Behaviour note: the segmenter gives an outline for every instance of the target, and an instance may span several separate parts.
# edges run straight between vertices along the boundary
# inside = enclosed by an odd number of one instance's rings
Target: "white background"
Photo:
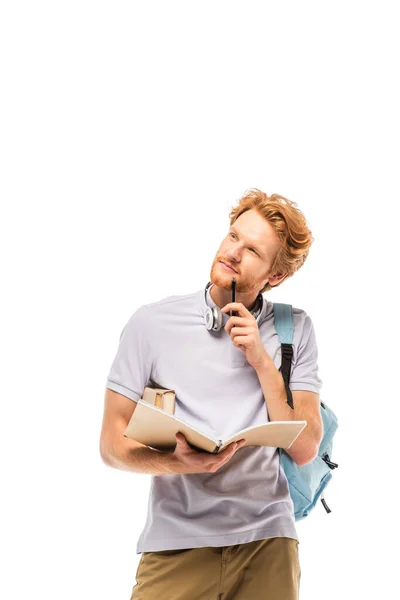
[[[0,14],[1,96],[1,248],[3,285],[1,319],[2,413],[0,428],[2,489],[1,498],[2,598],[129,600],[139,558],[135,546],[145,521],[150,476],[113,470],[102,463],[98,450],[106,379],[123,326],[138,306],[175,294],[191,293],[206,285],[214,255],[228,228],[228,211],[250,186],[289,197],[304,212],[315,239],[306,263],[294,277],[267,295],[271,301],[287,302],[304,309],[312,316],[318,342],[322,397],[340,419],[332,459],[339,464],[325,495],[332,512],[327,515],[320,502],[309,518],[299,523],[302,600],[392,596],[397,585],[398,503],[396,488],[398,421],[398,360],[397,225],[399,197],[399,37],[394,2],[156,2],[113,1],[23,2],[3,2]]]

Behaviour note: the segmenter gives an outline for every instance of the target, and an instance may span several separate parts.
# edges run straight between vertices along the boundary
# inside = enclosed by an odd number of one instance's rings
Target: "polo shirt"
[[[132,314],[121,333],[118,348],[106,381],[106,386],[136,402],[140,399],[146,386],[161,387],[175,390],[175,416],[216,439],[226,439],[240,430],[269,421],[267,406],[256,371],[247,361],[245,354],[233,345],[230,336],[223,328],[231,315],[222,313],[222,328],[217,332],[206,330],[204,314],[205,304],[216,307],[209,290],[202,289],[190,294],[169,296],[156,302],[143,305]],[[272,537],[289,537],[299,541],[295,525],[294,510],[286,476],[280,464],[278,448],[250,446],[239,449],[227,463],[214,473],[152,475],[146,521],[136,547],[136,553],[155,551],[240,544]],[[318,371],[318,354],[314,327],[310,316],[302,309],[293,307],[294,328],[291,373],[289,386],[291,390],[307,390],[319,393],[322,386]],[[278,335],[274,328],[273,305],[263,295],[263,304],[258,320],[259,333],[265,348],[277,368],[281,366],[281,348]]]

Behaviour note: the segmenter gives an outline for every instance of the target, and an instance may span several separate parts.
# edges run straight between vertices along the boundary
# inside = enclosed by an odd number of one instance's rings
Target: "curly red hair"
[[[246,191],[245,195],[241,197],[237,206],[232,208],[229,215],[231,227],[241,214],[248,210],[254,209],[267,220],[274,230],[280,242],[280,246],[271,269],[272,274],[286,273],[286,277],[273,287],[268,283],[261,289],[261,293],[278,286],[295,273],[304,263],[309,253],[310,246],[314,240],[303,213],[297,207],[296,203],[278,194],[268,195],[257,188],[253,188]]]

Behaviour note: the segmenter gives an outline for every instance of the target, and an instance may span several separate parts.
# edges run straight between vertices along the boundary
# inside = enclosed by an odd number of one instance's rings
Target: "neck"
[[[222,308],[229,303],[232,302],[232,294],[231,290],[226,290],[217,286],[215,284],[211,286],[210,292],[210,296],[216,305],[220,308]],[[236,293],[236,302],[242,303],[250,312],[255,308],[258,295],[253,292],[245,294]]]

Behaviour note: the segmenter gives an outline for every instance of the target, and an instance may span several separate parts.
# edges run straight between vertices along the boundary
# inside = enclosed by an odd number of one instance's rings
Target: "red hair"
[[[278,194],[269,195],[256,188],[252,188],[241,197],[237,206],[232,208],[229,215],[231,227],[241,214],[248,210],[254,209],[269,222],[279,239],[280,245],[270,271],[271,275],[280,274],[287,274],[280,282],[273,286],[268,283],[261,289],[261,293],[278,286],[295,273],[304,263],[308,255],[311,244],[314,240],[303,213],[297,208],[297,204]]]

